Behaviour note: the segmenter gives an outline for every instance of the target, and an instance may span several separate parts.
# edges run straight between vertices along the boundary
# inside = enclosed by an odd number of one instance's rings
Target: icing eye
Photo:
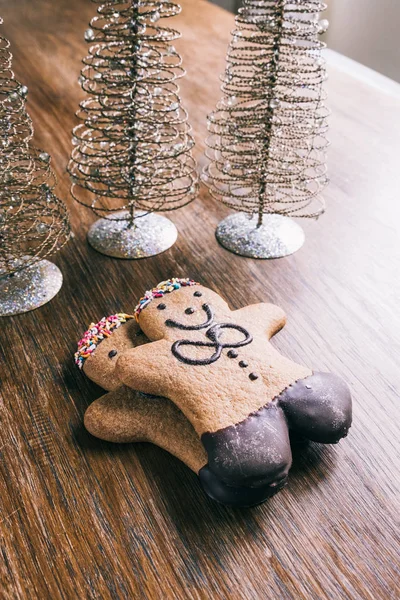
[[[190,315],[194,313],[195,312],[194,308],[190,307],[185,310],[185,314]]]
[[[202,295],[203,294],[199,291],[197,291],[194,293],[194,297],[201,297]]]
[[[108,358],[112,358],[115,357],[118,353],[118,351],[114,349],[110,351],[108,355],[110,357]]]
[[[157,307],[158,310],[164,310],[166,309],[166,305],[164,303],[160,303]]]

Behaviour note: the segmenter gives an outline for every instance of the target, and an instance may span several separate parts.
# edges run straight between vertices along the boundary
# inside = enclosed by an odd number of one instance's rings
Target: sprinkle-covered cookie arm
[[[238,322],[246,321],[249,326],[253,326],[259,327],[265,331],[270,339],[284,327],[286,323],[286,316],[283,310],[279,307],[273,304],[267,303],[261,303],[248,306],[233,312]]]
[[[176,374],[175,361],[170,348],[171,344],[163,339],[158,341],[128,350],[119,358],[116,367],[116,374],[122,383],[134,389],[148,394],[168,396],[169,387],[174,385],[173,381]]]

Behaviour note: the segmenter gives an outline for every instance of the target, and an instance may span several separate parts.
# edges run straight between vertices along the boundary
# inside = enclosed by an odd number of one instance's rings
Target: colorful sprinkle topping
[[[167,293],[169,293],[179,289],[182,287],[190,286],[199,285],[198,283],[188,278],[185,279],[173,278],[168,280],[167,280],[160,283],[154,288],[151,290],[146,292],[144,296],[140,300],[136,307],[134,312],[136,320],[138,320],[139,316],[143,309],[147,307],[152,300],[156,298],[161,298]]]
[[[134,318],[134,316],[122,313],[102,318],[97,324],[92,323],[89,328],[85,333],[82,339],[78,343],[78,349],[74,356],[75,358],[75,362],[80,369],[82,369],[85,361],[94,351],[101,341],[111,336],[114,331],[129,320]]]

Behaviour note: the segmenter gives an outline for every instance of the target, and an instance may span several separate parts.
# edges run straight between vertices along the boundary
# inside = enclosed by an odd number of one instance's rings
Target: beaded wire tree
[[[50,155],[29,145],[34,132],[32,122],[26,111],[26,97],[29,89],[17,81],[12,70],[12,56],[9,50],[10,42],[0,35],[0,241],[0,316],[16,314],[37,308],[55,296],[62,284],[62,274],[54,264],[44,259],[62,247],[69,238],[70,229],[68,216],[65,205],[52,193],[56,183],[55,176],[50,167]]]
[[[321,192],[328,182],[326,173],[327,119],[329,112],[324,104],[326,97],[322,84],[326,78],[325,61],[320,54],[325,45],[318,37],[327,30],[329,24],[326,19],[320,20],[320,14],[327,6],[318,0],[243,0],[243,6],[238,12],[233,38],[228,51],[226,71],[222,77],[222,89],[224,96],[208,119],[207,155],[211,162],[206,166],[203,177],[213,197],[239,212],[222,221],[215,232],[219,242],[230,250],[241,255],[262,258],[276,258],[292,253],[301,247],[304,241],[304,231],[290,216],[316,218],[325,211]]]
[[[115,1],[101,2],[84,38],[90,43],[89,55],[83,60],[80,82],[88,97],[81,104],[77,115],[82,122],[73,131],[73,147],[69,168],[72,181],[72,194],[75,200],[91,208],[97,216],[105,217],[95,222],[88,234],[89,243],[97,250],[107,255],[122,258],[139,258],[160,253],[174,244],[177,237],[176,228],[168,219],[153,212],[171,211],[184,206],[196,198],[198,190],[198,179],[195,162],[190,153],[194,143],[187,120],[188,115],[181,105],[177,80],[185,75],[181,58],[172,43],[181,36],[178,31],[159,25],[160,19],[174,17],[180,13],[181,7],[174,2],[145,0]]]

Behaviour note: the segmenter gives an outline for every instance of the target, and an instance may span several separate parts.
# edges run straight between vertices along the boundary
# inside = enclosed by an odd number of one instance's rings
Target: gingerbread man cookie
[[[155,444],[177,457],[199,476],[204,490],[214,500],[227,505],[239,507],[258,505],[280,489],[268,485],[263,487],[253,487],[228,486],[218,479],[209,469],[205,450],[192,426],[177,406],[166,398],[146,395],[121,385],[115,373],[117,359],[126,351],[148,342],[133,317],[126,314],[118,314],[102,319],[98,324],[92,324],[79,343],[75,358],[76,363],[90,379],[110,392],[92,403],[86,412],[84,420],[86,429],[93,435],[101,439],[115,443],[148,442]]]
[[[324,443],[336,443],[348,433],[352,418],[351,397],[347,385],[334,375],[327,373],[314,373],[308,368],[295,363],[280,354],[270,343],[270,338],[285,325],[285,315],[281,309],[271,304],[259,304],[232,311],[224,300],[213,291],[187,279],[173,279],[161,283],[142,298],[135,310],[135,315],[142,331],[151,342],[125,351],[118,358],[114,373],[120,382],[137,391],[169,398],[185,415],[201,439],[207,453],[209,471],[227,486],[280,486],[285,482],[291,465],[289,427],[308,439]]]

